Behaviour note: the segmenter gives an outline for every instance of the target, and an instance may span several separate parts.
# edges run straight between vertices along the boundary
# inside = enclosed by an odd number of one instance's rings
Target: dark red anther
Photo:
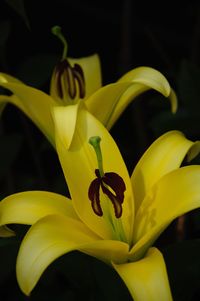
[[[102,216],[103,214],[102,209],[100,203],[100,191],[99,193],[100,187],[100,181],[98,177],[91,182],[88,192],[89,199],[91,200],[91,204],[94,212],[99,216]]]
[[[62,61],[57,64],[56,69],[56,79],[57,91],[58,95],[62,100],[64,97],[63,89],[65,89],[66,88],[69,95],[71,99],[75,99],[77,95],[77,87],[78,85],[79,97],[84,99],[85,95],[85,83],[84,74],[82,69],[80,65],[76,64],[72,67],[66,58]],[[64,77],[63,80],[64,83],[62,83],[62,77]]]
[[[123,180],[118,174],[113,172],[105,173],[103,177],[101,177],[98,169],[96,169],[95,172],[97,178],[94,179],[90,185],[88,192],[89,199],[91,200],[93,210],[98,216],[102,216],[104,214],[103,213],[100,202],[100,186],[101,188],[103,193],[107,195],[107,196],[111,201],[113,205],[115,213],[116,218],[120,218],[122,214],[122,204],[124,200],[124,193],[126,189],[126,188],[125,184]]]

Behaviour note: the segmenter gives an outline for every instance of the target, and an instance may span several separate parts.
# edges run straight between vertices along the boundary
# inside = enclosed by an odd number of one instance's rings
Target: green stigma
[[[67,56],[67,48],[68,48],[66,40],[62,33],[61,27],[57,25],[55,27],[54,25],[51,29],[52,34],[53,34],[62,42],[64,47],[63,50],[62,59],[65,59]]]
[[[105,176],[104,175],[103,166],[103,162],[101,149],[100,145],[101,139],[99,136],[93,136],[89,138],[89,142],[93,147],[96,154],[98,165],[99,172],[101,177]]]

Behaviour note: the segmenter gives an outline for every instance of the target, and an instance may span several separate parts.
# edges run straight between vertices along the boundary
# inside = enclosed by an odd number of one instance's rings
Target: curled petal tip
[[[169,95],[169,99],[171,104],[171,110],[173,114],[175,114],[177,110],[178,106],[178,100],[176,94],[172,88]]]
[[[195,158],[200,152],[200,141],[198,141],[194,142],[194,143],[190,149],[187,155],[187,161],[189,162]]]
[[[6,237],[11,237],[15,236],[15,232],[6,226],[2,225],[1,227],[0,225],[0,236],[1,238]]]

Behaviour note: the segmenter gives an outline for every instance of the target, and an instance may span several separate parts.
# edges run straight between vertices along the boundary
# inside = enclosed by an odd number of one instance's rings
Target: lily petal
[[[123,211],[121,219],[128,240],[131,239],[134,214],[132,188],[130,184],[130,178],[127,170],[118,148],[111,136],[99,121],[85,109],[84,105],[74,105],[72,106],[54,108],[56,146],[60,160],[71,195],[74,207],[79,217],[86,225],[103,238],[108,239],[113,238],[113,228],[108,226],[107,221],[102,217],[97,216],[93,211],[88,195],[88,190],[95,177],[95,170],[98,166],[96,156],[93,148],[89,143],[89,139],[93,136],[97,136],[101,137],[101,146],[103,158],[104,172],[115,172],[123,178],[126,186],[125,197],[123,205]],[[74,120],[68,119],[69,113],[73,111],[77,113],[72,113],[72,115],[77,114],[75,126]],[[113,207],[104,214],[110,212],[114,215]],[[77,175],[79,175],[79,182],[77,185]]]
[[[34,223],[41,218],[47,215],[52,214],[62,214],[75,219],[79,219],[78,218],[73,208],[71,200],[64,196],[55,193],[42,191],[29,191],[25,192],[17,193],[4,198],[0,203],[0,226],[13,223],[20,224],[26,224],[30,225]]]
[[[1,73],[0,74],[0,83],[3,82],[8,82],[21,83],[22,85],[22,82],[14,77],[11,76],[7,74]],[[7,102],[11,102],[12,104],[12,99],[11,101],[10,96],[4,95],[0,95],[0,115],[4,109],[5,106]]]
[[[199,152],[200,148],[200,142],[193,142],[185,138],[185,137],[181,132],[177,131],[171,131],[166,133],[157,139],[147,150],[141,158],[137,164],[135,168],[131,177],[135,199],[135,206],[137,211],[145,196],[154,184],[164,175],[175,169],[179,168],[183,160],[187,153],[189,154],[189,159],[191,159]]]
[[[160,234],[175,218],[192,210],[200,207],[200,165],[194,165],[192,166],[183,167],[169,173],[164,176],[153,186],[152,190],[148,193],[138,211],[136,216],[134,228],[134,235],[133,240],[135,244],[133,246],[130,253],[130,258],[134,260],[143,255],[146,251],[154,242]]]
[[[0,95],[0,114],[2,113],[7,103],[10,103],[16,106],[22,110],[20,111],[23,111],[26,115],[26,110],[22,103],[21,103],[19,98],[17,96],[13,95],[8,96],[6,95]]]
[[[170,87],[168,82],[164,76],[158,71],[152,68],[148,67],[140,67],[134,69],[126,74],[120,78],[116,84],[107,85],[101,89],[96,93],[86,100],[86,104],[90,112],[95,116],[109,129],[110,129],[120,116],[129,104],[132,101],[139,95],[144,92],[150,89],[154,89],[170,99],[172,112],[175,112],[177,108],[177,100],[176,96],[174,92]]]
[[[14,231],[13,231],[7,227],[5,226],[0,226],[0,236],[1,238],[6,237],[10,237],[15,236],[15,235]]]
[[[132,82],[142,84],[150,88],[152,88],[159,92],[165,96],[168,97],[170,93],[170,86],[167,80],[163,75],[163,74],[153,68],[144,66],[145,67],[138,67],[128,72],[119,79],[118,82]]]
[[[52,144],[54,144],[53,131],[53,124],[51,112],[51,108],[56,105],[56,103],[53,98],[41,91],[26,85],[18,81],[14,81],[12,77],[10,81],[8,75],[1,73],[0,72],[0,86],[1,86],[11,91],[14,95],[10,97],[0,99],[1,103],[5,103],[7,101],[13,104],[23,111],[42,131],[45,134]]]
[[[84,101],[89,111],[102,123],[103,123],[106,128],[110,128],[110,121],[113,117],[113,114],[117,105],[120,100],[120,99],[127,89],[130,87],[131,83],[129,82],[126,82],[122,83],[116,83],[107,85],[103,87],[98,90],[88,98]]]
[[[8,74],[4,73],[0,73],[0,83],[7,83],[7,82],[19,84],[23,84],[23,82],[12,76]]]
[[[85,98],[87,98],[102,86],[101,69],[100,60],[98,55],[96,54],[90,56],[81,58],[69,58],[69,62],[73,65],[73,64],[77,64],[80,65],[83,71],[85,80],[86,89],[86,93]]]
[[[118,241],[103,241],[80,221],[69,218],[59,215],[49,215],[40,220],[30,228],[21,244],[17,260],[17,279],[22,290],[25,294],[29,295],[44,271],[53,261],[64,254],[73,250],[79,250],[87,254],[106,260],[113,260],[122,261],[128,253],[128,245]]]
[[[129,290],[131,295],[135,301],[153,301],[157,300],[168,301],[173,301],[172,297],[169,284],[165,263],[162,255],[158,249],[154,248],[150,248],[145,256],[139,261],[122,264],[112,264],[121,277]]]

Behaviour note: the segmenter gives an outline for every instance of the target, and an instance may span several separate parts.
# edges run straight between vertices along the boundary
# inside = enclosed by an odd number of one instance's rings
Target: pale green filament
[[[62,27],[55,25],[57,26],[52,27],[51,31],[54,35],[60,39],[63,44],[64,48],[63,49],[62,59],[65,59],[67,56],[67,48],[68,48],[66,40],[62,33],[61,28]]]
[[[99,136],[92,136],[91,138],[90,136],[89,142],[93,147],[95,151],[97,159],[99,172],[101,177],[105,176],[104,175],[103,166],[103,162],[101,149],[100,145],[101,139]]]

